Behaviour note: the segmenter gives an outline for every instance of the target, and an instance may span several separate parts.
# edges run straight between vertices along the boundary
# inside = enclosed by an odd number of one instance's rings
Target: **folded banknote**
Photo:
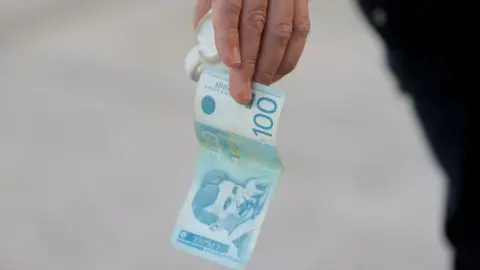
[[[284,93],[278,89],[257,84],[253,84],[253,99],[250,105],[238,105],[229,94],[227,73],[206,68],[202,73],[198,82],[195,100],[195,129],[200,148],[194,179],[178,218],[171,239],[173,245],[182,250],[234,269],[243,269],[248,262],[254,249],[264,219],[282,171],[282,167],[276,145],[278,124],[285,97]]]

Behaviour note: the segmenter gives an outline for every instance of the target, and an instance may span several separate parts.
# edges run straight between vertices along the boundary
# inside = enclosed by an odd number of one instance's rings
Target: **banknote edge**
[[[245,262],[245,264],[234,263],[234,262],[227,260],[216,260],[214,256],[207,256],[200,252],[195,252],[195,249],[193,248],[178,242],[176,236],[177,232],[177,228],[175,228],[170,239],[170,243],[173,247],[179,251],[184,252],[185,252],[198,258],[203,259],[209,261],[218,265],[221,265],[230,269],[239,270],[243,270],[247,267],[248,261]]]
[[[280,89],[276,87],[272,86],[268,86],[258,83],[254,82],[252,85],[253,91],[261,91],[280,98],[284,98],[286,97],[286,93]],[[201,77],[205,74],[227,81],[229,80],[228,76],[228,72],[224,71],[220,71],[213,68],[207,67],[206,67],[202,73]]]

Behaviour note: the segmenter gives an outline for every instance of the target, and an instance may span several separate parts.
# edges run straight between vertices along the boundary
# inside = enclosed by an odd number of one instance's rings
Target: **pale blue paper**
[[[282,167],[276,147],[276,133],[279,117],[284,103],[285,95],[278,89],[254,84],[254,99],[250,106],[237,105],[229,95],[227,74],[206,68],[202,74],[198,84],[195,102],[195,129],[197,138],[201,146],[192,186],[181,210],[171,240],[172,244],[177,248],[234,269],[242,269],[250,260],[267,210],[282,172]]]

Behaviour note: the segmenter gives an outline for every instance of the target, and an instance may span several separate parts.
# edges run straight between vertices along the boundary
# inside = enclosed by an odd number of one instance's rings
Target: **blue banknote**
[[[275,88],[254,84],[252,104],[246,105],[238,105],[229,94],[228,83],[228,74],[210,69],[205,69],[199,79],[195,101],[195,129],[200,148],[194,179],[178,218],[171,239],[173,245],[182,250],[234,269],[243,269],[250,259],[269,205],[282,172],[282,167],[276,145],[278,124],[285,97],[284,93]]]

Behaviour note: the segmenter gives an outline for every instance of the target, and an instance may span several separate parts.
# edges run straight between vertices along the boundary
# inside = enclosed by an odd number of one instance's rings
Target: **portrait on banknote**
[[[196,220],[201,223],[209,227],[211,231],[216,232],[227,233],[229,240],[236,246],[238,254],[243,253],[242,249],[248,241],[254,228],[253,223],[262,211],[269,186],[261,178],[253,177],[245,179],[237,179],[223,170],[209,170],[203,177],[200,185],[192,201],[192,210]]]

